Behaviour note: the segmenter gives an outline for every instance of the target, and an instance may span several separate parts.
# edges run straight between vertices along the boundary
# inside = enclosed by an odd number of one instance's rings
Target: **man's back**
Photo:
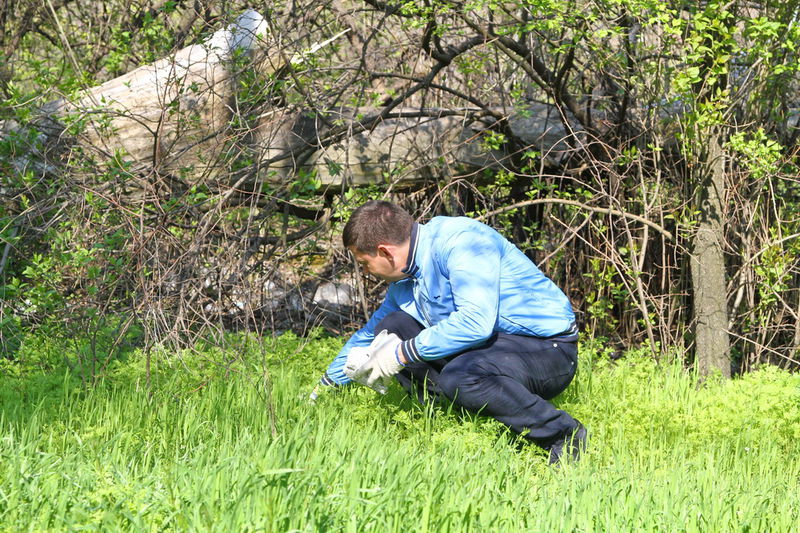
[[[548,278],[516,247],[491,227],[471,219],[462,217],[435,217],[429,223],[417,225],[410,260],[409,271],[420,286],[414,297],[427,315],[424,319],[434,325],[465,306],[479,308],[483,317],[492,317],[492,330],[543,337],[557,335],[569,330],[574,321],[574,314],[568,299],[560,289]]]

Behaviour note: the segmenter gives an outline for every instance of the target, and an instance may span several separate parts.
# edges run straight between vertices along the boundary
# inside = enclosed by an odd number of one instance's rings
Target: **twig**
[[[5,267],[9,257],[12,246],[12,241],[16,236],[18,231],[18,227],[14,225],[11,229],[10,234],[6,242],[2,258],[0,261],[0,277],[3,273],[5,271]]]
[[[476,218],[483,220],[496,215],[522,207],[545,204],[557,204],[573,206],[595,213],[617,216],[637,221],[652,228],[661,234],[671,242],[675,242],[675,239],[671,232],[665,229],[661,226],[641,216],[610,208],[593,207],[576,201],[554,198],[543,198],[521,201],[489,212]]]

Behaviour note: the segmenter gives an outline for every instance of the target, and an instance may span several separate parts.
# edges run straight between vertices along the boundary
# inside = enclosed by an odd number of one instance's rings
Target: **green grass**
[[[197,354],[156,354],[150,394],[147,390],[140,353],[115,366],[105,380],[92,390],[81,389],[78,379],[56,368],[10,372],[8,362],[0,383],[0,529],[11,531],[73,530],[348,531],[793,531],[800,522],[800,444],[800,376],[769,368],[729,382],[699,384],[676,364],[657,366],[643,355],[631,354],[615,365],[584,347],[579,377],[556,402],[590,427],[590,449],[581,462],[558,470],[547,467],[545,455],[534,447],[519,447],[497,422],[446,406],[421,408],[395,387],[384,397],[359,386],[324,395],[312,406],[305,398],[342,340],[315,339],[305,343],[288,335],[260,345],[251,341],[225,351],[208,347]]]

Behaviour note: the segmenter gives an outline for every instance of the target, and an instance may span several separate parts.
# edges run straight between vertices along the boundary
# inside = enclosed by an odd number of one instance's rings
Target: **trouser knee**
[[[464,370],[449,371],[446,366],[439,376],[438,384],[443,394],[454,403],[469,410],[477,411],[481,409],[485,406],[486,402],[485,394],[482,393],[481,388],[482,376],[478,373],[465,372]]]

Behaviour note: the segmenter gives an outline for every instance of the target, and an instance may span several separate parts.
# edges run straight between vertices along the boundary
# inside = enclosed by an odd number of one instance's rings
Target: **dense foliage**
[[[494,419],[466,414],[447,404],[423,407],[411,401],[395,384],[385,397],[361,386],[324,394],[312,405],[307,399],[318,371],[341,345],[342,339],[286,334],[273,340],[229,335],[227,349],[198,346],[192,351],[162,353],[154,359],[149,388],[142,358],[133,351],[114,363],[103,381],[88,391],[63,363],[65,347],[45,338],[27,337],[19,352],[27,363],[0,381],[0,522],[9,530],[106,530],[429,531],[521,530],[542,531],[792,531],[800,518],[796,482],[800,473],[800,376],[766,367],[737,380],[708,382],[703,386],[675,360],[656,365],[646,352],[631,353],[616,362],[594,346],[583,344],[578,379],[556,400],[590,427],[591,446],[581,463],[553,471],[539,448],[519,445]]]
[[[113,352],[130,327],[141,328],[146,347],[165,340],[187,347],[199,330],[307,328],[319,322],[346,332],[379,300],[383,288],[344,274],[350,263],[336,236],[348,210],[370,196],[399,200],[422,219],[437,214],[470,214],[499,228],[530,255],[570,295],[585,330],[619,349],[646,344],[657,358],[675,347],[704,373],[745,370],[763,361],[795,365],[800,336],[797,145],[798,2],[603,0],[442,1],[220,2],[81,0],[13,0],[0,6],[0,121],[0,250],[0,339],[5,353],[14,354],[24,332],[44,328],[68,340],[81,332],[103,337],[114,331]],[[106,102],[87,102],[85,90],[208,39],[248,7],[259,10],[266,18],[266,61],[241,53],[224,59],[230,95],[213,120],[186,106],[187,100],[217,97],[219,89],[192,82],[164,101],[147,158],[137,160],[114,142],[118,117],[100,112]],[[412,130],[444,117],[466,125],[470,138],[445,151],[439,144],[393,159],[337,162],[336,155],[366,141],[357,135],[390,123]],[[316,284],[327,279],[347,279],[358,289],[358,305],[322,316],[308,300]],[[203,147],[188,164],[165,147],[176,138],[160,135],[160,126],[174,119],[176,131]],[[527,138],[514,121],[540,126],[546,117],[562,140],[548,144]],[[269,142],[284,127],[302,140],[277,156]],[[213,150],[194,137],[199,130],[214,140]],[[130,320],[110,320],[112,311],[125,311]],[[53,102],[80,102],[61,108]]]

